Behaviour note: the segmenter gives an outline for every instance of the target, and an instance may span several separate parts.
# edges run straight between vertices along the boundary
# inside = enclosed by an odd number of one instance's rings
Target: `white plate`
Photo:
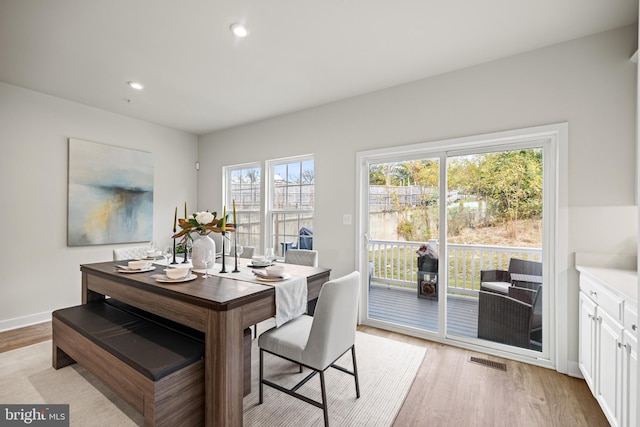
[[[288,279],[292,276],[291,275],[286,273],[281,276],[271,277],[256,275],[256,279],[262,281],[271,282],[275,282],[284,280]]]
[[[256,264],[252,263],[248,263],[247,266],[247,267],[256,268],[264,268],[269,266],[274,265],[274,263]]]
[[[189,281],[193,280],[197,278],[197,275],[196,275],[192,273],[193,274],[191,274],[185,278],[179,279],[172,279],[168,277],[165,275],[161,275],[159,274],[150,276],[153,278],[157,281],[163,283],[180,283]]]
[[[127,266],[117,265],[117,271],[121,273],[137,273],[146,272],[150,271],[155,270],[156,266],[151,266],[145,269],[131,269]]]

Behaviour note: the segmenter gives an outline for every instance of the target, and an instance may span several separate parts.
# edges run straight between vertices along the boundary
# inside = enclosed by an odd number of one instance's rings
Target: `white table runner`
[[[234,267],[227,265],[227,273],[220,273],[223,264],[217,263],[207,271],[211,275],[237,280],[272,286],[275,288],[276,315],[276,326],[278,327],[289,321],[298,317],[306,313],[307,303],[307,281],[305,276],[293,276],[287,279],[280,281],[271,281],[259,280],[250,267],[238,266],[240,271],[236,273],[231,273]],[[192,271],[203,274],[205,273],[205,269],[193,269]]]

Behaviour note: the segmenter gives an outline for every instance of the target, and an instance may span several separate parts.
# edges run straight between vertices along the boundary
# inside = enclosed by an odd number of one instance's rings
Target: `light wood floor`
[[[428,348],[427,354],[410,391],[394,423],[394,427],[423,426],[445,426],[466,427],[503,426],[507,427],[550,426],[610,426],[584,381],[543,368],[521,363],[365,326],[358,326],[360,331]],[[51,339],[51,327],[49,322],[34,326],[0,333],[0,353],[24,346]],[[469,362],[471,356],[506,363],[507,372]]]

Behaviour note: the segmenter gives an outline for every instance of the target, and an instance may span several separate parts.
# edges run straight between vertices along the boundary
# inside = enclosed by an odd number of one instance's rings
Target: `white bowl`
[[[150,267],[152,263],[150,261],[144,260],[135,260],[133,261],[129,261],[128,264],[129,269],[137,270],[141,270],[146,269]]]
[[[267,275],[271,277],[281,277],[284,272],[284,266],[280,265],[273,265],[272,266],[268,266],[265,270]]]
[[[192,268],[188,267],[177,267],[175,268],[169,268],[165,270],[165,273],[168,278],[173,279],[181,279],[186,278],[189,274]]]
[[[254,255],[256,256],[252,256],[252,264],[255,265],[259,266],[262,265],[266,265],[270,263],[263,255]]]

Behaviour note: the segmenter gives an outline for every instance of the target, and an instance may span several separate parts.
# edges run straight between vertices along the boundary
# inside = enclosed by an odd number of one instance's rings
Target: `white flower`
[[[195,218],[198,223],[204,225],[208,224],[214,220],[214,216],[212,213],[208,212],[197,212]]]

